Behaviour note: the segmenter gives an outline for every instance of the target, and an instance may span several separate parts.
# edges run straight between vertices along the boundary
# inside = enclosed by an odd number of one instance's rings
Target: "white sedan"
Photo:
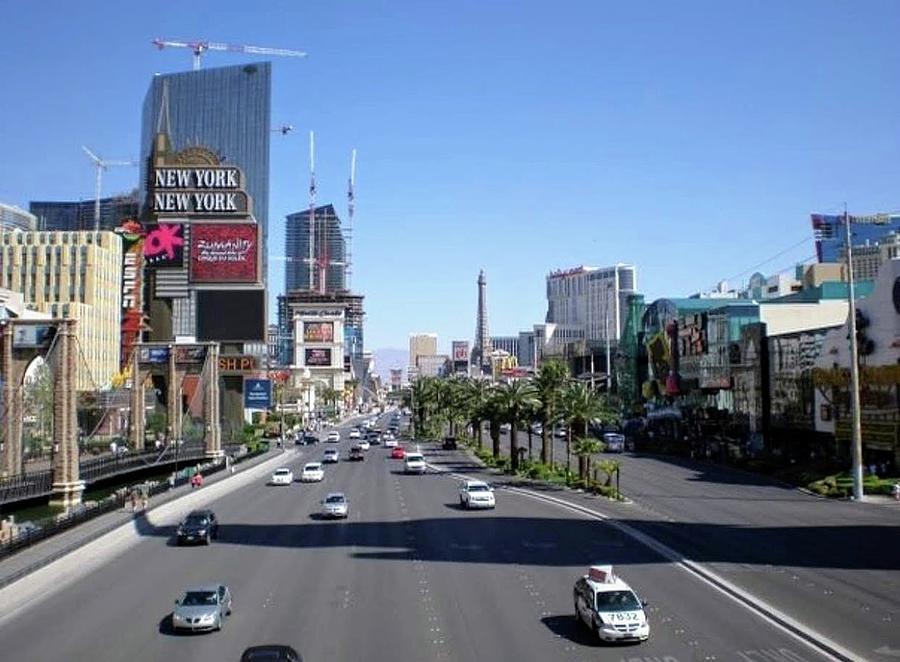
[[[322,464],[318,462],[312,462],[304,465],[300,478],[300,482],[321,482],[324,478],[324,470]]]
[[[343,493],[329,493],[321,503],[322,505],[321,516],[327,518],[348,518],[348,501]]]
[[[389,438],[385,436],[383,443],[385,448],[395,448],[398,444],[397,440],[392,436]]]
[[[278,469],[273,473],[269,482],[270,485],[290,485],[293,481],[293,473],[289,468],[283,467]]]
[[[349,436],[350,439],[359,439],[361,436],[360,430],[355,428],[350,431]]]
[[[417,452],[405,454],[404,467],[405,473],[412,474],[424,474],[427,468],[422,454]]]
[[[326,440],[329,443],[336,443],[340,442],[340,434],[337,430],[333,430],[328,433]]]
[[[468,509],[475,508],[495,508],[495,499],[492,488],[485,482],[477,480],[466,480],[461,485],[459,491],[459,498],[461,506]]]
[[[365,451],[369,450],[370,448],[370,444],[368,440],[363,439],[358,442],[358,447]]]

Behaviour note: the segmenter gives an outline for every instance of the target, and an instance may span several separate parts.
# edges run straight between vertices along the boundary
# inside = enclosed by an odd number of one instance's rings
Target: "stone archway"
[[[44,357],[54,372],[53,393],[53,430],[52,443],[55,449],[52,466],[52,489],[51,504],[67,508],[80,503],[84,485],[79,476],[78,427],[76,409],[76,356],[75,321],[67,319],[41,320],[24,320],[15,319],[5,321],[0,328],[0,375],[3,381],[3,394],[2,447],[0,454],[0,473],[5,477],[21,474],[23,454],[22,442],[24,409],[22,386],[27,368],[36,357]]]

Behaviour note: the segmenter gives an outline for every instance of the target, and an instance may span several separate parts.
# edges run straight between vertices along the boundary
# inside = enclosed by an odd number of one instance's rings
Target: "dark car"
[[[442,445],[443,450],[456,450],[458,446],[456,437],[449,436],[444,438]]]
[[[315,435],[310,433],[306,433],[298,437],[297,444],[310,445],[314,445],[319,443],[319,438]]]
[[[364,461],[365,457],[362,448],[358,446],[353,446],[349,452],[349,461]]]
[[[217,538],[218,532],[218,521],[213,511],[207,509],[193,511],[187,515],[185,519],[178,525],[176,532],[176,542],[179,546],[184,543],[197,543],[210,544],[211,539]]]
[[[303,662],[302,658],[298,652],[292,647],[283,645],[263,645],[247,648],[242,655],[241,662]]]

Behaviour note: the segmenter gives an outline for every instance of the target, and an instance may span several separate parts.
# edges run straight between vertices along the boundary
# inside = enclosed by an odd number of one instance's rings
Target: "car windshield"
[[[182,606],[196,606],[217,605],[217,593],[214,591],[192,591],[185,594],[181,602]]]
[[[407,454],[407,460],[410,462],[422,461],[423,459],[422,455],[412,453],[414,454]]]
[[[469,492],[484,492],[489,491],[488,486],[483,484],[470,484],[467,488]]]
[[[277,475],[285,475],[289,473],[289,469],[279,469],[274,473]]]
[[[316,471],[320,469],[320,465],[317,463],[309,463],[311,464],[307,464],[304,468],[305,471]]]
[[[185,524],[189,526],[205,526],[209,520],[204,516],[188,516],[185,521]]]
[[[345,498],[341,495],[331,495],[326,498],[325,502],[328,504],[339,504],[344,503]]]
[[[632,591],[624,590],[619,591],[599,592],[596,594],[597,612],[612,612],[636,610],[641,609],[641,605],[636,596]]]

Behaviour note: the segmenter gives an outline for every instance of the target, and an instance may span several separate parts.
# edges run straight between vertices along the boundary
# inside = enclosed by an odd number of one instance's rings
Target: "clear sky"
[[[298,130],[285,138],[273,133],[269,253],[283,252],[284,214],[307,207],[307,131],[317,131],[319,202],[344,208],[351,147],[359,149],[353,287],[366,295],[368,348],[405,347],[409,331],[438,331],[441,348],[474,335],[477,272],[486,269],[491,333],[514,333],[544,319],[546,272],[575,265],[637,264],[639,288],[650,298],[691,294],[724,278],[740,285],[760,263],[767,274],[814,255],[808,215],[811,211],[866,213],[900,208],[900,50],[896,46],[900,4],[892,1],[668,2],[401,1],[167,2],[7,2],[0,5],[4,28],[0,48],[0,201],[26,206],[31,199],[90,199],[95,172],[79,148],[83,143],[108,159],[137,158],[142,99],[152,74],[191,68],[190,51],[153,49],[152,37],[190,38],[307,50],[309,59],[274,58],[273,124],[291,123]],[[129,190],[137,181],[136,169],[116,169],[105,175],[104,194]],[[252,61],[246,56],[211,52],[206,67]],[[283,287],[283,269],[275,264],[269,283]]]

